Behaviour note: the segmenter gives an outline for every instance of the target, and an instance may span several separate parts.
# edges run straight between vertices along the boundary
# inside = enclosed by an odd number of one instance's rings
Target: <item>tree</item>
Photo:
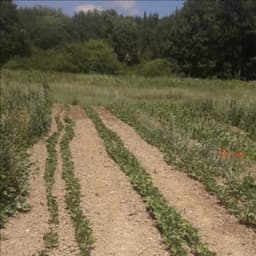
[[[105,35],[103,27],[104,26],[103,19],[101,13],[101,11],[99,11],[95,9],[96,10],[85,12],[81,11],[75,14],[72,19],[72,27],[73,35],[77,40],[82,41],[88,40],[91,39],[96,39],[103,38]]]
[[[71,41],[71,37],[69,31],[70,22],[70,18],[63,14],[61,10],[56,10],[46,7],[38,6],[31,8],[23,8],[19,9],[19,14],[21,22],[24,27],[28,32],[31,44],[42,49],[47,49],[52,48],[58,45]]]
[[[6,62],[12,57],[16,55],[24,56],[24,55],[28,54],[29,50],[29,46],[26,32],[20,23],[18,13],[15,4],[10,0],[0,1],[0,9],[1,13],[0,18],[0,22],[1,26],[0,31],[1,35],[0,46],[1,55],[0,60],[0,65],[2,65]]]
[[[255,39],[254,34],[256,30],[256,22],[255,18],[256,8],[256,4],[254,0],[227,0],[209,1],[187,0],[181,10],[171,17],[172,23],[170,28],[169,43],[169,58],[175,61],[179,71],[186,75],[198,77],[206,77],[217,76],[226,78],[231,77],[240,78],[245,78],[251,75],[252,70],[255,65],[255,50],[254,52]],[[250,51],[245,49],[250,46]]]
[[[148,16],[145,12],[142,20],[142,24],[140,26],[140,51],[143,58],[147,60],[155,59],[161,56],[160,53],[161,52],[159,39],[161,34],[159,33],[158,29],[158,25],[160,21],[157,13],[151,14]]]
[[[114,49],[117,54],[119,60],[128,64],[129,65],[140,62],[139,61],[139,42],[138,40],[139,36],[138,32],[139,32],[136,24],[132,18],[128,17],[127,18],[119,17],[121,18],[117,18],[114,26],[111,39]]]
[[[194,0],[192,1],[187,1],[182,10],[177,12],[171,19],[171,25],[169,39],[169,43],[170,47],[169,52],[169,58],[175,61],[180,71],[186,75],[195,76],[201,76],[206,77],[214,74],[217,66],[216,53],[216,47],[218,44],[218,37],[219,23],[218,23],[215,3],[212,1],[201,2],[201,1]]]

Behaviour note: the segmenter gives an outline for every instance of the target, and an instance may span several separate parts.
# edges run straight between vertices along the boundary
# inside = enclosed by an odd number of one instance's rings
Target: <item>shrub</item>
[[[155,60],[149,61],[145,63],[139,65],[135,67],[134,67],[133,71],[135,74],[147,77],[167,76],[169,76],[173,74],[170,63],[167,60],[163,59],[157,59]]]
[[[13,59],[6,64],[5,67],[11,69],[36,69],[46,71],[68,72],[79,73],[90,73],[113,74],[117,74],[121,68],[121,63],[117,59],[112,48],[107,41],[101,40],[90,40],[86,42],[72,43],[55,49],[51,49],[46,51],[39,51],[34,53],[31,57],[23,58],[18,57],[18,58]]]

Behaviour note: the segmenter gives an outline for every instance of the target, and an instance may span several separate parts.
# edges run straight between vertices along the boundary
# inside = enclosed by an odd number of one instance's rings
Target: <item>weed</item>
[[[44,241],[45,243],[45,247],[48,249],[50,249],[58,247],[58,234],[52,230],[51,230],[43,236]]]

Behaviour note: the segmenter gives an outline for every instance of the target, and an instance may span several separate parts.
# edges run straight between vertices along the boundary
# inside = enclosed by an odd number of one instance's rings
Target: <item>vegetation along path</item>
[[[102,107],[97,109],[100,116],[105,125],[112,130],[117,133],[124,142],[129,151],[135,155],[142,165],[151,175],[154,185],[158,187],[163,195],[168,199],[169,203],[181,212],[183,216],[199,229],[204,242],[207,242],[209,247],[219,255],[227,256],[229,255],[238,256],[242,255],[247,256],[256,255],[256,235],[253,231],[238,223],[235,217],[228,214],[225,209],[218,205],[216,199],[210,196],[199,183],[191,179],[184,174],[175,170],[171,167],[167,165],[163,159],[163,156],[157,148],[152,146],[147,143],[136,133],[134,129],[121,121],[104,108]]]

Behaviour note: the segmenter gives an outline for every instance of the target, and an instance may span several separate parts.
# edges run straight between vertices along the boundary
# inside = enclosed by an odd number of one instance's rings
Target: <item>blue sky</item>
[[[134,0],[121,0],[117,1],[111,0],[106,0],[102,1],[102,0],[96,1],[98,0],[91,1],[59,0],[55,0],[50,1],[46,0],[15,0],[15,3],[19,6],[25,6],[29,7],[37,5],[44,5],[55,8],[59,8],[63,10],[67,15],[73,15],[77,11],[81,10],[86,11],[96,8],[100,10],[109,9],[111,8],[116,10],[120,13],[124,15],[143,15],[144,11],[148,13],[158,12],[161,16],[166,16],[175,11],[175,9],[180,8],[184,5],[182,0],[164,0],[166,1],[158,0],[150,0],[152,1],[142,0],[138,1]]]

